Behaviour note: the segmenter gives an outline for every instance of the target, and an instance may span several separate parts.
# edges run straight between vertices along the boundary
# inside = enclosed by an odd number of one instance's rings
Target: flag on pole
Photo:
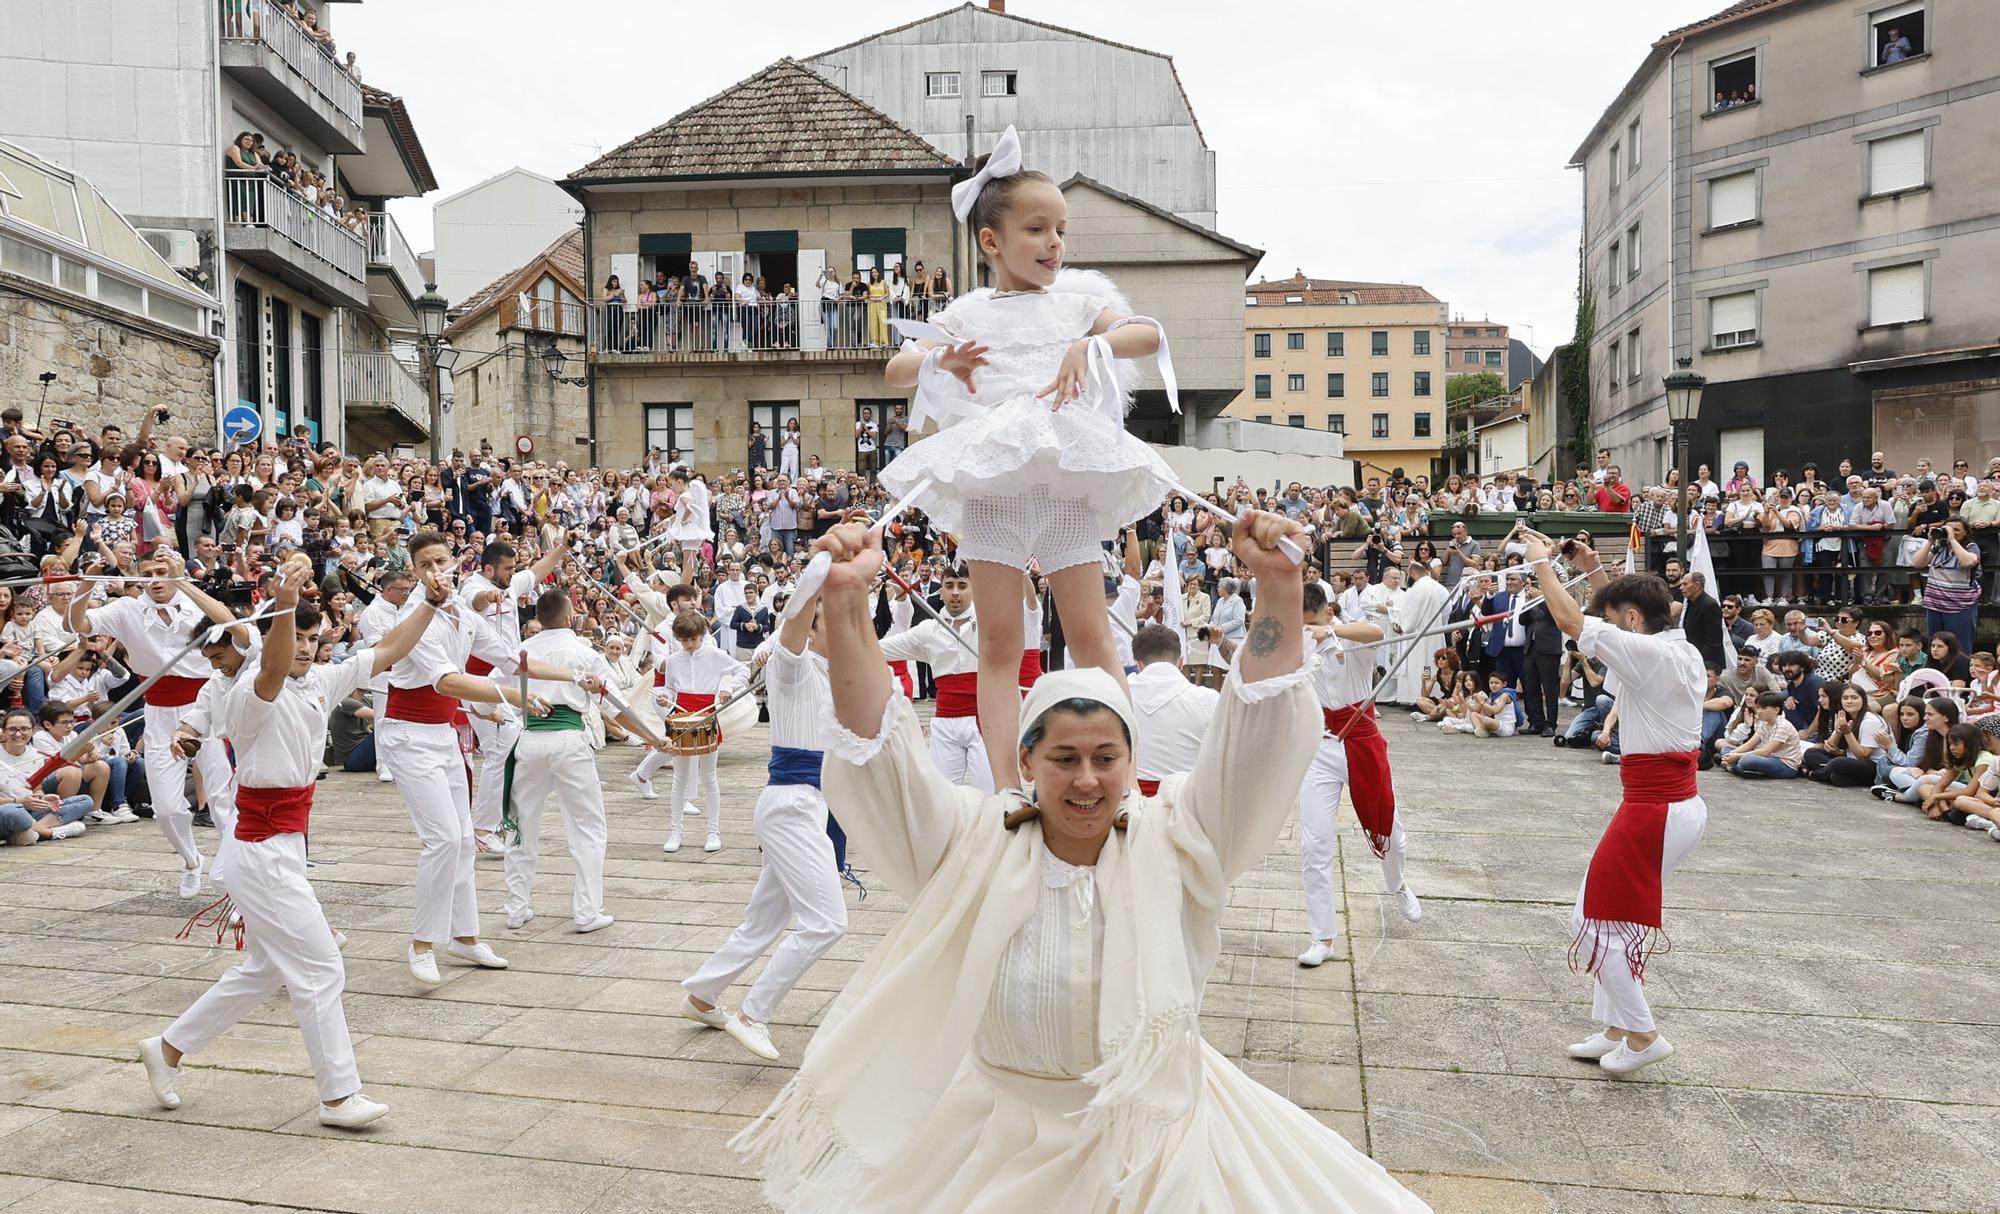
[[[1182,638],[1183,652],[1186,646],[1183,611],[1183,595],[1176,548],[1176,531],[1171,525],[1167,528],[1164,549],[1162,597],[1163,601],[1162,622]]]
[[[1716,576],[1705,528],[1697,524],[1693,526],[1689,549],[1689,570],[1701,574],[1706,591],[1720,598],[1720,588]],[[1725,654],[1725,669],[1732,668],[1736,657],[1736,648],[1728,627],[1723,627],[1722,638]]]
[[[1644,540],[1635,522],[1628,528],[1628,546],[1623,565],[1623,573],[1628,575],[1635,572],[1635,552],[1643,547]]]

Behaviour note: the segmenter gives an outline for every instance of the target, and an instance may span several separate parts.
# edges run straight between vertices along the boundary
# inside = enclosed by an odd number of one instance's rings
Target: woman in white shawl
[[[759,1159],[769,1200],[797,1214],[1070,1214],[1312,1211],[1330,1214],[1428,1214],[1428,1207],[1335,1133],[1247,1075],[1200,1038],[1199,994],[1220,953],[1219,924],[1231,880],[1260,863],[1285,823],[1322,727],[1303,641],[1302,581],[1276,541],[1303,528],[1277,515],[1250,512],[1236,529],[1235,552],[1265,588],[1194,769],[1168,778],[1156,798],[1135,792],[1130,699],[1097,668],[1045,674],[1022,706],[1019,758],[1027,791],[991,796],[946,782],[931,762],[913,709],[893,688],[867,612],[868,589],[882,560],[878,537],[847,523],[816,544],[834,557],[821,598],[835,712],[822,777],[829,806],[878,874],[910,908],[835,1001],[793,1080],[733,1145]]]

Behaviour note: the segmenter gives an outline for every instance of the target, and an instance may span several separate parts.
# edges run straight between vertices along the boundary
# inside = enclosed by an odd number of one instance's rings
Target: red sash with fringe
[[[1359,822],[1376,857],[1385,856],[1393,831],[1395,812],[1395,795],[1385,739],[1380,734],[1372,708],[1365,711],[1357,704],[1338,708],[1323,708],[1324,724],[1328,734],[1338,738],[1344,729],[1349,793]]]
[[[1611,939],[1617,940],[1635,979],[1642,981],[1662,925],[1664,839],[1669,805],[1696,797],[1697,752],[1624,755],[1619,766],[1624,797],[1590,861],[1584,895],[1584,924],[1572,944],[1571,966],[1594,974],[1608,957]]]

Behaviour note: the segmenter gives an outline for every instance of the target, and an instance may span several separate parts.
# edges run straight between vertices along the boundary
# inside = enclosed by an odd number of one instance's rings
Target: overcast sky
[[[1171,54],[1219,164],[1219,230],[1268,251],[1257,273],[1420,283],[1467,317],[1507,321],[1542,354],[1569,338],[1574,317],[1580,178],[1564,164],[1658,35],[1725,7],[1724,0],[1259,0],[1223,4],[1208,0],[1009,0],[1012,13]],[[786,55],[801,57],[947,8],[945,0],[755,0],[752,4],[638,3],[628,0],[375,0],[335,6],[335,30],[341,49],[357,51],[364,80],[404,96],[445,195],[517,164],[559,179],[592,158]],[[391,204],[416,249],[430,247],[429,201]]]

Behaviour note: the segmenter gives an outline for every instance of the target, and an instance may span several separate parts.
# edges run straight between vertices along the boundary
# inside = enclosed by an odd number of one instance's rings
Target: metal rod
[[[1342,742],[1357,721],[1370,713],[1382,690],[1394,680],[1415,649],[1414,645],[1401,654],[1381,679],[1377,680],[1367,696],[1335,737]],[[1423,635],[1436,626],[1438,621],[1468,588],[1465,582],[1452,588],[1418,635]]]
[[[1241,514],[1220,502],[1209,502],[1198,493],[1176,480],[1168,480],[1168,486],[1193,502],[1202,502],[1202,507],[1221,515],[1233,525],[1240,523]],[[1305,551],[1289,536],[1279,538],[1278,546],[1292,561],[1294,565],[1303,566]]]
[[[914,605],[924,611],[926,615],[940,623],[941,627],[959,643],[974,660],[976,668],[979,658],[977,650],[946,620],[886,563],[883,566],[883,574],[903,589]]]

